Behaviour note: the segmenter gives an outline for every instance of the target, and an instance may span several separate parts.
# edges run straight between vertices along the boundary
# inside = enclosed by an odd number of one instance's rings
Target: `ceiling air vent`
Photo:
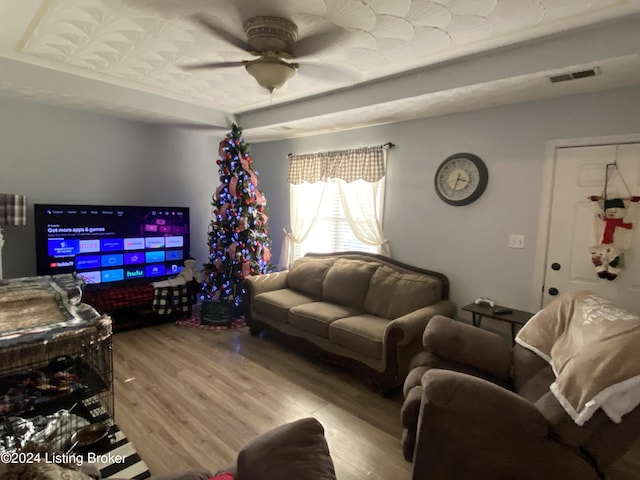
[[[590,69],[568,73],[561,74],[549,77],[550,83],[557,83],[584,78],[591,77],[595,76],[599,74],[599,69],[596,67]]]

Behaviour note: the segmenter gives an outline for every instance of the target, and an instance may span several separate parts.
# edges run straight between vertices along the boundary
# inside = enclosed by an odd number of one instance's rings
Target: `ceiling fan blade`
[[[349,35],[343,28],[334,28],[330,30],[310,35],[299,40],[293,45],[293,49],[294,57],[297,59],[302,57],[314,55],[333,46],[342,44]]]
[[[220,26],[215,24],[207,17],[201,14],[195,14],[193,17],[198,23],[206,28],[210,32],[232,45],[248,53],[253,54],[253,48],[246,42]]]
[[[195,64],[187,65],[183,65],[179,68],[186,70],[193,70],[212,69],[225,68],[232,67],[243,66],[247,63],[244,61],[231,61],[227,62],[214,62]]]

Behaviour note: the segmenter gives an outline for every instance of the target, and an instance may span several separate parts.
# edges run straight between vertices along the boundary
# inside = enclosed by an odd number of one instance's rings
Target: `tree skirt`
[[[192,316],[189,318],[183,319],[176,321],[176,325],[207,330],[222,330],[238,328],[245,326],[246,324],[244,316],[235,317],[229,326],[225,325],[216,325],[204,323],[201,322],[201,305],[197,305],[193,307]]]

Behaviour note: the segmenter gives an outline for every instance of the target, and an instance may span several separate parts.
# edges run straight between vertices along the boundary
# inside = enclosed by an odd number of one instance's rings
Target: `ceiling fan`
[[[181,66],[186,70],[215,69],[242,66],[255,78],[259,85],[271,92],[280,88],[295,75],[301,63],[305,63],[311,61],[305,57],[315,54],[336,44],[340,43],[345,34],[343,30],[337,29],[314,34],[298,40],[298,29],[295,23],[285,18],[273,16],[258,16],[250,18],[243,23],[243,27],[247,40],[242,39],[220,26],[204,15],[199,14],[194,16],[195,20],[213,34],[230,44],[242,50],[253,58],[248,60],[196,64]],[[347,72],[340,71],[343,75]]]

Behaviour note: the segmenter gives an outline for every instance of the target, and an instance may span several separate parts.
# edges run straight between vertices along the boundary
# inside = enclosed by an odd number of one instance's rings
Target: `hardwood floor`
[[[302,417],[314,416],[323,424],[339,480],[400,480],[411,478],[411,465],[403,460],[400,448],[401,429],[399,415],[402,400],[400,395],[392,399],[385,399],[361,384],[347,372],[299,355],[268,339],[252,337],[246,328],[222,331],[209,331],[164,324],[120,333],[114,335],[114,355],[116,422],[133,443],[153,474],[161,474],[199,466],[215,471],[233,462],[239,450],[254,437],[271,428]],[[640,442],[609,473],[608,480],[640,480]]]
[[[361,384],[347,372],[296,354],[268,339],[252,337],[246,328],[222,331],[209,331],[164,324],[158,326],[118,333],[114,337],[115,413],[117,423],[133,443],[153,474],[167,473],[196,466],[206,467],[214,471],[233,462],[239,450],[254,437],[271,428],[302,417],[314,416],[323,424],[339,480],[385,479],[410,479],[411,466],[403,460],[400,448],[401,429],[399,415],[402,400],[400,393],[395,399],[385,399]]]

